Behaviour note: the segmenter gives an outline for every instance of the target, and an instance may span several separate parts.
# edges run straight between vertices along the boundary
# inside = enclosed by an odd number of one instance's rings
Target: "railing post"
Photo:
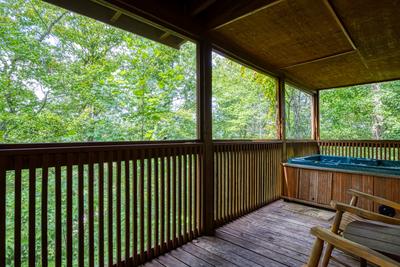
[[[320,139],[320,123],[319,104],[319,91],[317,91],[314,95],[313,93],[312,102],[312,130],[313,132],[312,133],[313,139],[319,141]]]
[[[197,50],[197,56],[198,102],[198,136],[200,140],[204,144],[202,165],[201,170],[202,175],[201,179],[202,187],[202,201],[201,205],[202,209],[202,224],[205,235],[213,235],[214,231],[214,210],[214,189],[213,156],[212,131],[212,51],[212,47],[210,43],[206,41],[202,41],[198,43]]]
[[[285,80],[283,77],[279,77],[278,82],[277,95],[278,101],[278,137],[282,142],[282,161],[286,161],[287,159],[286,137],[286,125],[285,104]]]

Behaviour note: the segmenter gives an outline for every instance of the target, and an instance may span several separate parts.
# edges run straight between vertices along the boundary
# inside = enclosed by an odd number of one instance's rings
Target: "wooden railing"
[[[32,265],[53,266],[96,266],[128,264],[138,265],[195,238],[204,232],[204,214],[206,210],[203,185],[204,143],[192,142],[164,142],[140,144],[140,143],[117,143],[3,145],[0,151],[0,260],[9,266]],[[254,210],[280,197],[282,185],[280,164],[283,158],[283,143],[279,141],[252,142],[248,141],[213,142],[214,164],[214,226],[220,225]],[[315,141],[289,141],[287,145],[289,153],[298,156],[319,152]]]
[[[282,157],[282,142],[216,142],[214,146],[214,220],[216,225],[220,225],[236,218],[260,207],[280,197],[281,193],[281,171],[280,164]]]
[[[287,158],[289,159],[294,157],[298,157],[315,154],[319,154],[319,151],[318,142],[313,140],[288,140],[286,143],[287,154]]]
[[[323,140],[318,142],[320,149],[320,153],[324,155],[344,156],[355,157],[369,158],[373,159],[394,160],[400,160],[400,141],[388,141],[376,140],[363,141],[337,140],[327,141]]]
[[[31,265],[54,266],[100,266],[127,263],[137,265],[193,239],[202,232],[201,182],[202,144],[195,143],[161,144],[82,145],[42,148],[38,146],[32,146],[28,148],[8,146],[0,151],[0,256],[7,266]]]

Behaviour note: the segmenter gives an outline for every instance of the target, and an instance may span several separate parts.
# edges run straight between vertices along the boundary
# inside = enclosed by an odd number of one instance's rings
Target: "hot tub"
[[[386,198],[396,202],[400,202],[400,161],[378,160],[362,158],[316,155],[309,155],[311,156],[300,157],[289,159],[287,163],[282,163],[284,170],[283,193],[283,198],[290,200],[329,208],[330,201],[334,200],[346,203],[350,201],[351,196],[347,193],[348,189],[354,189],[378,196]],[[378,206],[370,201],[362,200],[359,204],[363,209],[378,211]]]
[[[400,176],[400,161],[381,160],[360,158],[348,157],[331,156],[319,155],[310,155],[312,156],[301,157],[289,159],[287,163],[320,167],[339,169],[356,171],[372,173],[381,175]]]

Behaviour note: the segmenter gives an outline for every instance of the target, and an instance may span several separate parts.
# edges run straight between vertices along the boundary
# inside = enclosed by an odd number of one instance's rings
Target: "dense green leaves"
[[[311,122],[312,118],[311,107],[311,95],[308,94],[294,87],[289,84],[285,84],[285,101],[286,123],[286,139],[311,139]]]
[[[216,139],[276,139],[276,88],[277,84],[275,79],[252,70],[214,53],[213,56],[213,102],[213,137]]]
[[[393,81],[384,83],[363,85],[346,88],[327,90],[320,91],[320,103],[321,139],[399,139],[400,133],[400,81]]]
[[[1,64],[0,91],[0,142],[6,143],[135,140],[192,139],[196,137],[196,83],[195,44],[186,42],[179,51],[82,16],[76,15],[36,0],[1,1],[0,56]]]

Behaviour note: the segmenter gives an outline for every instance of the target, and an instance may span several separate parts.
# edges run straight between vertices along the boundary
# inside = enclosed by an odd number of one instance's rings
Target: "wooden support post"
[[[313,132],[312,133],[313,139],[319,141],[320,139],[320,123],[319,104],[319,91],[317,91],[314,95],[313,93],[312,102],[312,130]]]
[[[201,205],[202,209],[202,224],[205,235],[214,235],[214,217],[213,219],[214,197],[213,148],[212,141],[212,61],[212,47],[210,43],[205,41],[200,41],[197,47],[197,64],[198,94],[198,119],[199,121],[198,136],[200,140],[204,144],[203,155],[203,163],[201,167],[202,179],[202,201]]]
[[[280,77],[278,80],[277,94],[278,114],[278,137],[282,142],[282,160],[283,162],[287,160],[286,138],[286,125],[285,104],[285,82],[284,78]]]

